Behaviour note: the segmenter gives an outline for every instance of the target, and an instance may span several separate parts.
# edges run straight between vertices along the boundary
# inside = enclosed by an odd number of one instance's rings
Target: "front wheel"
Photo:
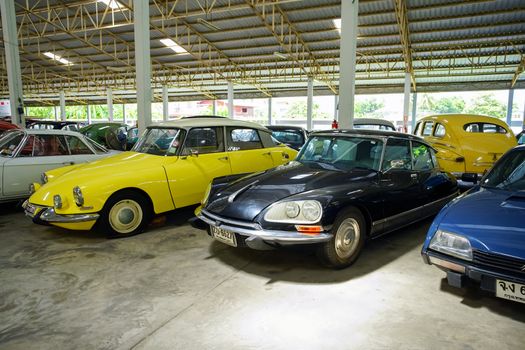
[[[364,244],[366,237],[366,224],[362,214],[358,209],[353,207],[346,209],[339,213],[334,223],[332,230],[333,236],[331,240],[320,245],[317,252],[319,259],[326,265],[335,268],[343,268],[349,266],[356,260],[360,253]]]
[[[149,222],[151,215],[151,211],[148,200],[142,194],[132,191],[122,191],[109,198],[104,207],[101,213],[98,224],[98,229],[110,238],[114,238],[131,236],[143,232]]]

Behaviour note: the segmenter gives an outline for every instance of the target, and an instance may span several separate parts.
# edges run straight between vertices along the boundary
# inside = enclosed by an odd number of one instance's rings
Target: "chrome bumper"
[[[54,208],[50,207],[45,207],[32,204],[27,201],[25,201],[22,206],[23,206],[26,215],[34,219],[39,220],[44,222],[55,223],[69,223],[86,222],[96,220],[99,218],[99,214],[95,213],[78,214],[64,215],[56,214]]]
[[[325,242],[332,238],[332,233],[305,234],[295,231],[265,230],[257,223],[251,223],[223,218],[214,214],[212,214],[204,209],[200,209],[196,214],[198,218],[205,222],[208,225],[213,226],[239,234],[243,236],[247,236],[247,244],[251,240],[259,239],[263,241],[282,244],[305,244]]]

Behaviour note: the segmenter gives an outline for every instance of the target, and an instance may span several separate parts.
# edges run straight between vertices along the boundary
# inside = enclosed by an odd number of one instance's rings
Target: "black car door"
[[[421,205],[419,179],[418,173],[413,170],[410,141],[405,139],[393,138],[389,138],[387,142],[382,167],[380,185],[384,194],[384,218],[380,221],[383,227],[378,231],[389,231],[410,222],[415,221],[420,213],[418,209]]]

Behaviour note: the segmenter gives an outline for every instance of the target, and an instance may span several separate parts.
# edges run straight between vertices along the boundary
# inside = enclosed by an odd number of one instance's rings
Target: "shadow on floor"
[[[433,219],[427,219],[419,223],[415,224],[368,242],[358,260],[350,267],[340,270],[335,270],[324,267],[318,262],[315,252],[315,246],[311,245],[288,247],[270,251],[259,251],[246,248],[236,248],[230,247],[216,241],[212,242],[209,249],[211,256],[208,258],[216,258],[237,269],[253,274],[268,278],[268,284],[274,283],[278,281],[285,281],[303,283],[335,283],[344,282],[367,274],[397,259],[423,243],[427,230]]]

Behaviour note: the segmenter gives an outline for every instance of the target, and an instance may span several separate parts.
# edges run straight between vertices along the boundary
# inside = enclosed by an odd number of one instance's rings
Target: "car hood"
[[[523,219],[525,215],[525,193],[512,192],[496,189],[478,188],[448,207],[446,214],[439,225],[439,229],[464,235],[469,238],[474,249],[500,254],[513,256],[521,258],[525,257],[525,225]]]
[[[229,186],[212,195],[207,204],[205,209],[221,216],[237,219],[251,221],[271,204],[283,199],[294,195],[301,194],[301,199],[317,199],[321,196],[329,197],[333,193],[343,190],[349,191],[353,187],[362,187],[364,182],[369,183],[371,178],[377,176],[377,172],[372,170],[358,169],[343,171],[323,168],[324,164],[305,164],[293,161],[285,165],[247,177],[235,182]]]

